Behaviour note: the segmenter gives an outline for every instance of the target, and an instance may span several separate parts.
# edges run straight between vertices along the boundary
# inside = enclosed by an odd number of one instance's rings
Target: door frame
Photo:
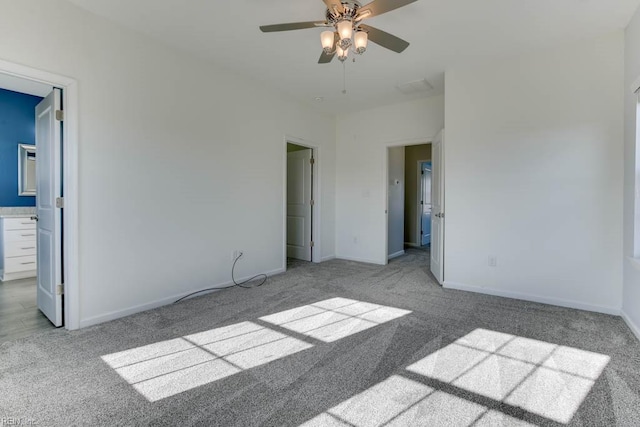
[[[389,209],[388,198],[389,169],[388,165],[389,161],[389,148],[402,147],[427,144],[432,144],[435,137],[435,136],[414,138],[383,143],[382,149],[384,152],[382,156],[383,160],[383,166],[382,164],[383,174],[382,186],[384,219],[383,240],[383,250],[379,265],[387,265],[389,261],[388,258],[388,213]]]
[[[79,329],[80,325],[79,269],[78,194],[78,142],[79,138],[78,129],[78,85],[76,79],[14,63],[0,59],[0,73],[57,87],[62,89],[62,103],[64,111],[64,117],[61,165],[63,171],[62,180],[62,185],[64,200],[64,206],[62,226],[64,231],[62,241],[63,249],[62,253],[64,285],[64,328],[71,330]]]
[[[416,240],[418,248],[422,247],[422,237],[421,233],[422,229],[422,207],[420,203],[418,203],[416,209],[417,218],[416,225]],[[422,163],[431,162],[431,160],[417,160],[417,200],[420,201],[422,196],[422,173],[421,175],[422,167]],[[429,143],[425,145],[432,145]]]
[[[287,145],[289,143],[305,147],[313,150],[314,163],[311,168],[312,174],[312,192],[314,203],[312,207],[312,240],[315,244],[312,248],[312,263],[318,263],[322,262],[321,221],[321,208],[322,204],[321,195],[321,181],[320,162],[321,150],[320,146],[313,142],[300,138],[288,135],[285,135],[282,148],[283,168],[283,192],[282,203],[283,209],[282,216],[283,220],[282,225],[283,232],[282,247],[282,270],[286,272],[287,264],[287,229],[286,225],[287,213]]]

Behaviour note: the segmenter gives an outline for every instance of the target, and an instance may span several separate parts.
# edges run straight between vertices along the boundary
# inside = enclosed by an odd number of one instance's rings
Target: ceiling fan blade
[[[320,21],[309,21],[307,22],[286,23],[280,24],[268,25],[264,25],[259,27],[262,32],[274,32],[296,30],[311,28],[314,28],[320,26],[326,26],[326,22]]]
[[[329,11],[336,15],[342,14],[344,12],[344,8],[340,0],[323,0],[327,7]]]
[[[328,54],[323,51],[318,61],[318,64],[323,64],[330,63],[333,59],[335,55],[335,49],[332,53]]]
[[[375,0],[363,6],[358,10],[357,20],[368,18],[382,14],[396,9],[407,5],[418,0]]]
[[[400,53],[408,47],[410,43],[393,35],[379,29],[363,24],[358,26],[368,33],[368,39],[373,42],[379,45],[395,52]]]

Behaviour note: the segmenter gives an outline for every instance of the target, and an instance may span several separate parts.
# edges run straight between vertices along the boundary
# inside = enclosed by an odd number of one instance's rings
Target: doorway
[[[27,95],[35,98],[32,106],[23,112],[23,117],[29,117],[30,124],[25,137],[14,138],[11,158],[18,170],[0,177],[0,193],[10,194],[16,186],[24,203],[17,199],[0,201],[0,306],[12,312],[12,320],[3,315],[0,327],[0,342],[30,335],[43,327],[50,328],[64,326],[68,329],[77,329],[79,325],[77,282],[77,109],[77,86],[75,81],[65,77],[0,60],[0,87],[17,95]]]
[[[286,148],[286,240],[286,251],[287,265],[291,265],[294,260],[309,262],[313,261],[314,241],[314,229],[313,225],[314,219],[314,170],[315,160],[313,148],[293,143],[287,141]]]
[[[404,255],[406,249],[410,250],[419,249],[417,253],[424,257],[427,264],[436,281],[442,285],[444,281],[444,235],[445,231],[444,152],[445,130],[443,129],[428,142],[390,143],[384,147],[385,153],[383,167],[386,180],[383,186],[383,193],[386,200],[386,224],[383,264],[392,259]],[[422,236],[427,228],[421,224],[426,220],[424,213],[425,209],[418,203],[429,198],[426,194],[422,195],[421,189],[429,185],[422,180],[422,171],[427,170],[430,165],[431,209],[426,211],[430,213],[429,245],[423,245]],[[409,153],[417,150],[421,144],[430,148],[430,161],[419,157],[412,161]],[[401,246],[402,238],[397,231],[404,229],[407,240],[414,234],[417,238],[414,242],[406,241]],[[410,211],[407,221],[413,221],[413,226],[401,223],[403,209],[405,214]],[[415,195],[415,202],[407,201],[410,196]],[[405,191],[413,183],[413,190]],[[415,235],[411,230],[416,230]]]
[[[423,182],[423,164],[430,164],[431,158],[431,143],[418,143],[409,145],[393,146],[387,148],[387,173],[388,177],[387,200],[387,260],[402,256],[408,249],[428,249],[428,243],[422,243],[430,237],[430,228],[424,223],[430,220],[430,188],[425,187],[428,183]],[[427,233],[427,239],[422,238]]]
[[[48,290],[43,286],[48,272],[57,270],[44,267],[52,261],[44,259],[42,247],[47,245],[43,238],[37,221],[38,205],[44,199],[37,194],[54,187],[51,177],[41,171],[45,162],[40,161],[39,155],[49,158],[54,150],[50,149],[52,133],[49,126],[44,125],[43,120],[50,114],[56,114],[49,111],[55,89],[49,85],[27,84],[4,75],[0,80],[0,114],[4,118],[0,130],[0,170],[2,170],[0,186],[0,313],[2,317],[2,340],[19,338],[34,332],[62,325],[62,318],[56,318],[57,313],[43,306],[44,302],[42,294]],[[45,177],[38,181],[37,177]]]
[[[431,219],[432,207],[431,192],[432,170],[432,165],[431,161],[419,161],[419,174],[418,178],[420,184],[419,191],[418,220],[420,228],[420,234],[418,239],[421,247],[429,246],[431,242]]]

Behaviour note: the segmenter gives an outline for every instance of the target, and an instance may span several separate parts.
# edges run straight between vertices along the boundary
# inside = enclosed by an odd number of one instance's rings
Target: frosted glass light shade
[[[347,20],[343,20],[339,22],[338,22],[336,26],[339,35],[341,40],[347,39],[351,39],[352,35],[352,29],[353,29],[351,21]]]
[[[346,60],[348,55],[348,47],[347,49],[343,49],[338,45],[336,45],[336,53],[338,57],[339,60],[342,61]]]
[[[368,34],[364,31],[357,31],[354,36],[354,45],[356,52],[360,54],[365,52],[366,51],[368,39]]]
[[[325,51],[330,51],[333,49],[334,41],[334,33],[331,31],[323,31],[321,34],[321,42],[322,46]]]

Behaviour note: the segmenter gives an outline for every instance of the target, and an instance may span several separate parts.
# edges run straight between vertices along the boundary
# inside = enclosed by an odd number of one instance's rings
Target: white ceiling
[[[592,37],[626,27],[640,0],[422,0],[365,22],[412,42],[405,52],[397,54],[370,43],[368,51],[354,62],[346,62],[347,96],[341,93],[343,80],[342,65],[337,61],[324,65],[316,64],[321,51],[319,36],[322,28],[266,34],[259,31],[259,25],[289,22],[322,20],[326,9],[322,0],[135,0],[67,0],[81,7],[174,46],[281,89],[302,101],[327,112],[342,112],[406,100],[426,94],[404,95],[394,86],[426,77],[435,88],[430,94],[444,93],[444,71],[449,67],[484,57],[499,57]],[[323,102],[314,101],[316,97],[324,98]]]

